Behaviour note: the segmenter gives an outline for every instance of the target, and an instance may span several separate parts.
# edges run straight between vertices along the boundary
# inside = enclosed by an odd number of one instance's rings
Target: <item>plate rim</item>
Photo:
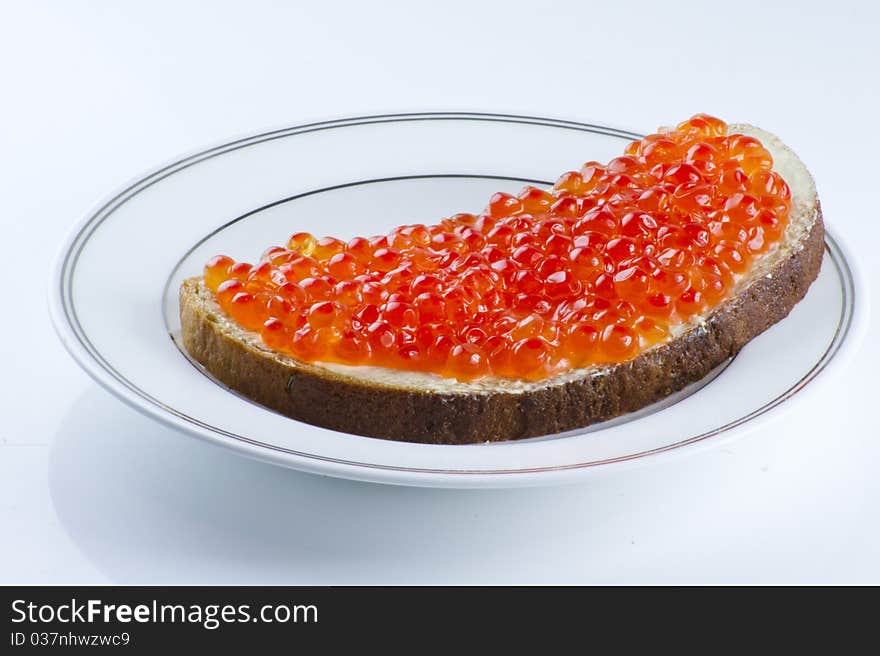
[[[74,359],[96,382],[135,409],[171,427],[254,458],[310,472],[376,482],[457,487],[537,484],[570,477],[573,472],[602,470],[653,461],[664,455],[692,452],[696,446],[707,446],[721,442],[720,438],[742,433],[757,425],[755,420],[791,406],[788,401],[815,379],[821,372],[842,361],[854,351],[865,326],[865,294],[861,278],[848,249],[826,231],[824,249],[831,257],[843,288],[844,303],[836,331],[824,353],[803,377],[768,403],[725,425],[681,441],[648,450],[602,460],[549,466],[498,470],[434,469],[361,462],[302,452],[253,440],[188,416],[146,393],[104,361],[78,322],[69,291],[79,255],[91,235],[113,211],[135,195],[179,171],[231,151],[272,140],[315,131],[367,124],[438,120],[466,120],[535,125],[577,130],[622,138],[641,138],[638,133],[597,124],[515,114],[499,114],[479,112],[419,112],[351,117],[301,124],[253,134],[192,151],[133,179],[100,201],[74,225],[61,243],[49,282],[49,308],[53,324],[62,343]]]

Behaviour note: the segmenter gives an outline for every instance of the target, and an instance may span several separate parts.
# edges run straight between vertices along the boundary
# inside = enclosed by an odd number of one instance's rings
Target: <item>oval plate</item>
[[[340,433],[288,419],[233,393],[212,379],[178,347],[177,287],[184,278],[200,274],[204,261],[222,251],[238,259],[253,260],[270,244],[283,243],[292,231],[348,236],[380,233],[400,223],[429,222],[456,212],[480,210],[494,191],[515,191],[524,184],[549,185],[557,174],[588,160],[609,160],[640,135],[602,126],[520,116],[462,113],[369,116],[303,125],[247,137],[190,155],[139,179],[104,202],[72,231],[59,256],[49,292],[53,319],[63,343],[82,367],[102,385],[137,409],[183,431],[256,458],[315,473],[385,483],[455,487],[497,487],[557,482],[671,453],[680,453],[738,435],[803,389],[850,343],[857,296],[852,270],[841,248],[829,234],[821,274],[790,316],[748,344],[738,356],[689,389],[641,411],[587,429],[516,442],[454,446],[400,443]]]

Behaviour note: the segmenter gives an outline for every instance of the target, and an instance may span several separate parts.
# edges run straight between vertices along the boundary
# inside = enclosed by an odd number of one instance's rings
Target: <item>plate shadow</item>
[[[116,583],[149,584],[172,582],[245,584],[298,584],[546,581],[559,571],[558,560],[580,552],[585,558],[615,547],[606,525],[629,521],[635,500],[601,477],[579,485],[507,490],[456,490],[395,487],[317,476],[251,460],[176,432],[121,404],[97,387],[77,399],[55,437],[49,460],[50,493],[57,515],[73,540],[96,567]]]

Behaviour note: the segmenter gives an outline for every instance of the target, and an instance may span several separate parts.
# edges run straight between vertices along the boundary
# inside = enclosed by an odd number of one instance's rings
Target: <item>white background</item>
[[[114,188],[183,152],[262,129],[343,116],[402,111],[455,110],[521,113],[602,123],[643,132],[702,111],[775,131],[799,153],[816,175],[827,223],[852,248],[871,302],[877,300],[878,205],[880,14],[877,3],[738,1],[735,13],[711,13],[712,3],[536,2],[345,3],[333,2],[4,2],[0,15],[0,270],[3,275],[0,396],[0,583],[203,583],[740,582],[880,582],[880,431],[876,417],[878,332],[872,325],[853,363],[812,384],[794,409],[729,446],[571,486],[507,491],[451,491],[396,488],[321,478],[253,462],[163,428],[115,401],[79,370],[57,342],[48,318],[45,296],[49,266],[67,228]]]

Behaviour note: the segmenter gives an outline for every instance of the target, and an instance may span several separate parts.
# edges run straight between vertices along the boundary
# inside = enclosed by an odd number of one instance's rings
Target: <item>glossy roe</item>
[[[670,328],[708,311],[726,298],[754,260],[777,244],[788,220],[791,190],[773,169],[770,154],[754,137],[728,133],[723,121],[699,114],[671,130],[664,130],[627,145],[623,155],[606,164],[588,162],[578,171],[564,172],[550,191],[528,186],[518,194],[496,193],[482,214],[458,214],[432,225],[403,225],[384,235],[345,241],[298,232],[285,245],[268,249],[255,266],[217,255],[205,266],[205,280],[224,310],[245,328],[260,333],[267,346],[303,361],[379,366],[471,380],[489,376],[537,381],[572,368],[624,361],[670,338]]]

